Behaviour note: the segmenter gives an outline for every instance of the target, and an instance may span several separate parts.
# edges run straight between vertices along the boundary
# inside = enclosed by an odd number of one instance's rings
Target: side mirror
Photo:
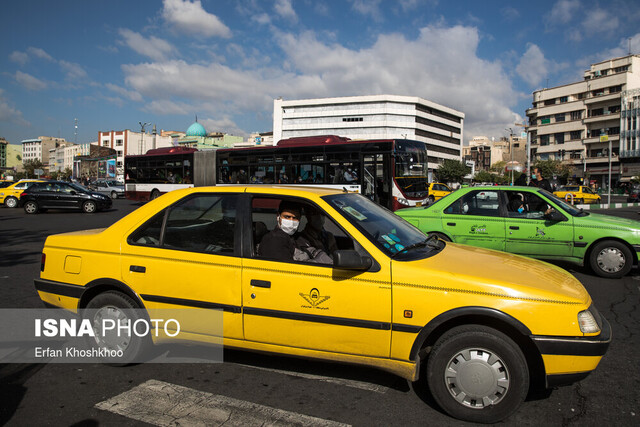
[[[70,193],[71,195],[75,195],[78,193],[74,190],[71,190]]]
[[[372,262],[371,258],[361,256],[356,250],[338,250],[333,253],[333,267],[335,268],[349,270],[366,271],[372,266]]]
[[[552,208],[550,213],[544,215],[545,219],[555,222],[566,221],[567,219],[566,217],[556,210]]]

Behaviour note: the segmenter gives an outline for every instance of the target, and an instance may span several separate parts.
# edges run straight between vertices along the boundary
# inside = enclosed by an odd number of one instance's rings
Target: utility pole
[[[528,186],[530,182],[530,166],[531,161],[530,156],[530,152],[531,148],[530,147],[531,143],[530,136],[529,132],[527,132],[527,127],[528,126],[523,123],[516,123],[513,125],[524,128],[525,131],[527,135],[526,150],[526,164],[525,166],[526,182]]]
[[[511,182],[512,187],[514,183],[513,167],[514,169],[513,161],[514,163],[513,148],[513,129],[511,128],[504,129],[509,131],[509,148],[511,160],[510,162]]]

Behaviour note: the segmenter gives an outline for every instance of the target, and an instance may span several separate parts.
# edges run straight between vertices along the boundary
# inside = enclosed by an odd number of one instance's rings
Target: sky
[[[474,136],[505,137],[526,119],[526,109],[531,107],[533,91],[579,81],[592,63],[640,52],[640,0],[467,1],[457,0],[152,0],[3,0],[0,4],[3,30],[0,45],[0,136],[13,143],[40,136],[62,137],[77,144],[97,141],[99,131],[128,129],[140,132],[139,122],[156,124],[158,130],[185,131],[197,119],[209,132],[218,131],[243,136],[272,130],[273,100],[281,96],[284,100],[381,94],[418,96],[465,113],[464,144]]]

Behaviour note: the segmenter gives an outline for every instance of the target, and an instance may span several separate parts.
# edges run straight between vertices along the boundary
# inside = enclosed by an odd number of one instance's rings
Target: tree
[[[481,170],[475,174],[474,179],[475,182],[495,182],[495,175],[487,171]]]
[[[38,159],[34,159],[32,160],[28,160],[23,163],[26,178],[27,177],[36,177],[35,170],[38,169],[42,169],[43,167],[43,163]]]
[[[507,161],[499,161],[495,163],[489,168],[490,171],[499,173],[500,175],[504,175],[506,165]]]
[[[67,180],[68,181],[72,175],[72,171],[71,168],[67,167],[66,169],[59,174],[59,179]]]
[[[445,183],[458,183],[462,181],[465,175],[467,175],[471,172],[471,168],[461,161],[445,159],[443,163],[434,171],[438,180],[439,181]]]

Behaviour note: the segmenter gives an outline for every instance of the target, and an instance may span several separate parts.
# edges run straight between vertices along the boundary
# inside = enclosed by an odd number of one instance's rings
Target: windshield
[[[563,191],[576,192],[580,191],[580,187],[574,186],[565,186],[560,188],[556,191]]]
[[[400,190],[405,197],[416,198],[425,198],[427,195],[428,184],[427,173],[427,156],[425,144],[417,141],[403,140],[399,140],[395,142],[394,162],[394,178]]]
[[[559,206],[568,213],[573,216],[585,216],[589,214],[581,209],[579,209],[568,203],[564,200],[560,198],[545,190],[541,189],[537,191]]]
[[[427,240],[427,236],[408,222],[359,194],[347,193],[322,197],[336,210],[382,251],[388,256],[398,260],[411,260],[425,258],[439,252],[445,246],[421,244]]]
[[[74,183],[69,183],[70,186],[76,190],[82,192],[88,192],[87,188],[84,187],[78,184]]]

